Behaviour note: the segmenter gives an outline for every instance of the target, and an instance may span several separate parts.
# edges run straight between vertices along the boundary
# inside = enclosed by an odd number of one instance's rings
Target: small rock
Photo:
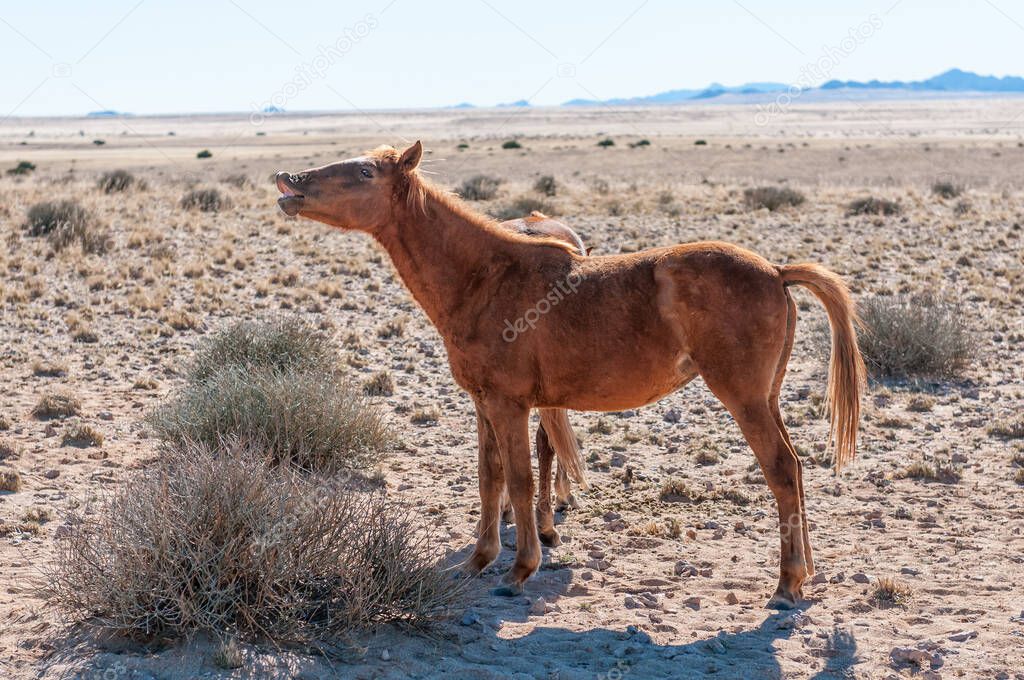
[[[537,597],[530,606],[529,613],[534,616],[543,616],[546,612],[546,602],[544,597]]]
[[[102,411],[97,414],[97,417],[101,420],[107,421],[111,421],[115,418],[112,413],[108,411]]]
[[[470,626],[480,621],[479,615],[475,612],[471,611],[464,612],[464,614],[460,622],[464,626]]]
[[[610,466],[613,467],[619,468],[624,466],[626,462],[626,457],[622,453],[616,452],[611,455],[610,461]]]
[[[816,573],[812,578],[811,583],[816,585],[817,584],[821,584],[826,583],[828,579],[824,574],[820,573]]]
[[[910,567],[904,567],[900,569],[900,573],[904,575],[908,575],[915,576],[919,575],[921,573],[919,569],[914,568]]]
[[[389,661],[391,657],[389,650],[385,648],[381,650],[380,656],[381,660],[385,661]]]
[[[727,593],[725,599],[726,603],[730,605],[735,605],[739,603],[739,599],[734,592],[731,591]]]
[[[973,630],[965,630],[949,635],[948,639],[954,642],[963,642],[978,636],[977,632]]]
[[[678,423],[681,419],[681,413],[678,409],[670,408],[663,415],[664,421],[671,423]]]
[[[56,469],[47,469],[43,474],[44,477],[51,480],[56,478],[60,475],[60,471]]]
[[[701,607],[701,597],[697,596],[691,596],[682,601],[683,605],[695,610],[699,610]]]
[[[870,578],[864,573],[859,572],[852,575],[851,578],[855,583],[865,584],[870,582]]]
[[[890,653],[890,659],[893,665],[898,666],[910,664],[919,666],[927,663],[931,668],[936,668],[940,667],[945,663],[939,651],[932,651],[921,645],[917,647],[894,647]]]
[[[695,576],[699,573],[697,567],[684,560],[680,560],[675,564],[674,571],[675,575],[687,577]]]
[[[845,581],[845,574],[842,572],[840,572],[830,578],[829,581],[830,583],[835,584],[841,583]]]

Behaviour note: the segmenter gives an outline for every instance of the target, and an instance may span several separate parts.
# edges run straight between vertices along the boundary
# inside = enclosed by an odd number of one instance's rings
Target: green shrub
[[[502,149],[519,149],[523,146],[516,140],[510,140],[502,143]]]
[[[250,641],[311,646],[336,645],[352,632],[391,623],[422,627],[447,615],[463,590],[437,564],[437,544],[421,518],[387,499],[381,492],[361,491],[343,479],[287,473],[275,467],[261,451],[230,443],[218,450],[197,444],[169,451],[158,464],[138,472],[106,496],[73,512],[67,530],[56,537],[56,556],[46,568],[46,595],[59,610],[91,627],[143,639],[187,637],[197,633],[237,636]]]
[[[212,152],[207,149],[205,149],[198,152],[196,156],[199,159],[207,159],[213,156]]]
[[[499,187],[503,180],[499,178],[482,174],[479,174],[469,178],[460,185],[456,190],[459,195],[468,200],[479,201],[485,201],[493,199],[497,194]]]
[[[615,145],[614,139],[609,138],[605,138],[597,142],[597,146],[604,148],[610,147]]]
[[[36,165],[28,161],[20,161],[13,167],[8,169],[6,174],[13,175],[28,175],[36,169]]]
[[[652,145],[650,141],[646,139],[641,139],[637,141],[629,144],[629,148],[639,148],[648,146]]]

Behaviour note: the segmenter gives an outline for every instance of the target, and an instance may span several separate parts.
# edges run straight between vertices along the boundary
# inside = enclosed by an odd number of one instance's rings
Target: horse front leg
[[[500,455],[502,469],[516,519],[516,557],[513,566],[503,577],[501,586],[495,589],[494,594],[512,596],[523,593],[523,583],[539,568],[541,557],[541,547],[533,510],[535,492],[531,464],[528,421],[529,408],[509,401],[487,404],[486,417],[494,433]]]
[[[501,497],[504,491],[505,481],[498,447],[494,431],[478,404],[477,411],[478,445],[478,473],[481,510],[477,542],[473,553],[465,565],[466,571],[474,575],[479,573],[498,557],[500,550],[500,535]]]

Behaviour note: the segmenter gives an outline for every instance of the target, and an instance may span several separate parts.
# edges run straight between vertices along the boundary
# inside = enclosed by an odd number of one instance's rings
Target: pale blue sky
[[[618,1],[461,0],[456,2],[304,0],[181,0],[38,0],[0,3],[0,58],[5,66],[0,98],[0,116],[78,115],[105,107],[134,113],[248,111],[275,100],[291,111],[429,107],[468,101],[483,106],[525,98],[538,105],[557,104],[573,98],[604,98],[650,94],[669,89],[702,87],[714,80],[731,86],[750,81],[798,82],[806,67],[868,22],[871,34],[829,61],[827,77],[843,79],[922,79],[953,67],[994,75],[1024,75],[1024,8],[1018,0],[894,0],[831,2],[818,0]],[[319,48],[332,48],[315,63]]]

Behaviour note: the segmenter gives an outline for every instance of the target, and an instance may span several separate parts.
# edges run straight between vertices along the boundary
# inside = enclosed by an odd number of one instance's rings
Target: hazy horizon
[[[531,0],[515,3],[492,0],[465,0],[443,10],[402,0],[384,0],[352,9],[314,0],[295,10],[264,0],[216,0],[169,5],[155,0],[107,0],[85,7],[63,0],[47,6],[23,6],[0,9],[0,53],[10,65],[0,97],[0,117],[75,116],[107,109],[139,115],[254,112],[269,106],[311,112],[436,108],[467,102],[483,107],[524,99],[537,106],[559,105],[568,100],[626,98],[677,89],[700,89],[715,81],[729,86],[768,81],[812,87],[828,80],[922,80],[955,67],[989,76],[1024,75],[1024,55],[1014,49],[1024,37],[1024,10],[988,0],[924,3],[914,0],[851,3],[841,8],[823,7],[804,0],[730,2],[699,8],[651,0],[597,7],[575,1],[550,6]]]

